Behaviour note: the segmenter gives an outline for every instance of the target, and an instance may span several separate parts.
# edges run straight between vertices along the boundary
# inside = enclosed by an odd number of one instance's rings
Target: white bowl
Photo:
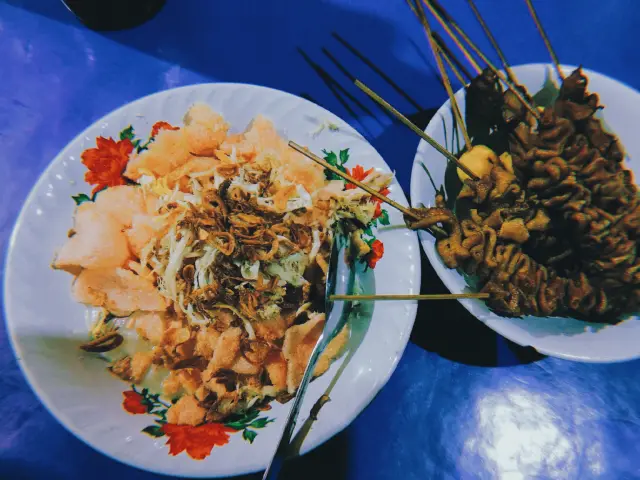
[[[461,303],[476,317],[498,333],[520,345],[533,347],[541,353],[567,359],[588,362],[616,362],[640,357],[640,320],[635,315],[616,325],[601,325],[570,318],[528,316],[521,318],[506,318],[491,312],[482,300],[462,299]],[[589,91],[598,93],[602,104],[607,107],[601,112],[609,129],[618,135],[625,147],[628,156],[626,164],[638,179],[640,167],[629,159],[640,157],[640,136],[636,130],[640,122],[640,93],[625,85],[604,75],[584,69],[589,78]],[[411,180],[411,197],[413,206],[432,206],[435,201],[435,189],[423,166],[427,167],[437,188],[444,183],[446,160],[424,141],[420,141],[414,161]],[[437,112],[424,131],[455,154],[462,146],[461,136],[453,137],[454,123],[449,100]],[[470,289],[459,271],[447,269],[436,251],[433,237],[425,232],[420,232],[419,237],[430,262],[442,280],[452,293],[462,293]],[[554,75],[552,67],[546,64],[530,64],[513,67],[519,81],[533,94],[539,91]],[[464,116],[465,90],[456,92],[456,98]],[[562,66],[566,75],[576,68],[571,66]]]
[[[92,190],[83,180],[85,169],[79,158],[82,151],[95,145],[96,136],[114,136],[131,123],[139,135],[147,136],[153,123],[161,119],[180,126],[182,116],[193,102],[203,101],[222,113],[236,131],[242,131],[254,116],[261,113],[271,119],[284,136],[310,147],[312,151],[350,149],[350,163],[391,171],[375,149],[347,124],[319,106],[290,94],[262,87],[236,84],[206,84],[185,87],[154,94],[120,108],[95,123],[73,140],[55,159],[39,180],[25,203],[10,241],[6,266],[4,292],[7,326],[18,361],[33,389],[54,416],[76,436],[108,456],[143,469],[186,477],[217,477],[241,474],[264,469],[274,450],[289,408],[274,402],[273,409],[260,415],[276,420],[254,431],[259,433],[251,445],[241,434],[232,433],[228,444],[214,447],[210,455],[203,460],[194,460],[184,452],[176,456],[168,455],[167,437],[151,438],[140,431],[155,422],[153,415],[130,415],[122,409],[123,391],[131,389],[107,372],[103,360],[79,353],[78,344],[86,340],[85,309],[70,297],[71,275],[50,268],[55,250],[65,241],[67,229],[71,228],[74,203],[70,196]],[[335,376],[337,383],[301,448],[302,454],[319,445],[346,427],[374,397],[391,375],[407,343],[416,313],[416,302],[384,302],[375,306],[372,319],[365,318],[353,325],[353,332],[347,352],[328,372],[309,386],[298,425],[302,426],[313,404],[328,388]],[[416,234],[405,229],[388,229],[377,234],[386,245],[385,255],[370,276],[378,291],[388,293],[418,293],[420,280],[419,248]],[[391,185],[391,197],[406,205],[407,200],[398,184]],[[338,133],[326,128],[319,134],[312,134],[327,120],[339,126]],[[389,210],[391,224],[403,224],[402,215]]]

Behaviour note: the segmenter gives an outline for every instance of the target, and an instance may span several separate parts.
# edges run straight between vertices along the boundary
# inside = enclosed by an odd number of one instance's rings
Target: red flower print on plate
[[[212,423],[196,426],[168,424],[161,426],[162,431],[168,436],[167,444],[169,447],[169,453],[175,456],[186,450],[187,454],[192,458],[197,460],[201,460],[207,457],[211,452],[214,446],[222,446],[228,443],[230,438],[229,434],[237,430],[218,423]]]
[[[352,170],[347,169],[347,173],[356,180],[361,181],[365,179],[369,174],[373,172],[373,168],[365,171],[361,165],[356,165]],[[359,188],[355,184],[351,183],[346,183],[345,189],[350,190],[348,189],[352,189]]]
[[[379,198],[371,196],[371,201],[375,203],[376,205],[373,217],[375,219],[379,218],[382,214],[383,210],[381,206],[383,202]],[[390,193],[389,189],[385,187],[379,191],[380,194],[386,196]]]
[[[123,408],[128,412],[134,414],[140,414],[144,413],[158,417],[155,423],[144,428],[142,432],[154,438],[168,437],[166,444],[169,448],[169,454],[175,456],[185,451],[192,459],[201,460],[209,456],[214,446],[223,446],[229,442],[230,434],[242,432],[242,438],[249,443],[253,443],[258,434],[257,430],[262,429],[275,420],[260,416],[260,410],[254,408],[246,412],[241,416],[236,416],[225,423],[209,423],[196,426],[171,424],[167,422],[167,413],[172,404],[161,399],[159,394],[150,393],[147,388],[137,389],[135,385],[131,385],[131,390],[124,392]]]
[[[85,173],[85,181],[90,184],[95,186],[92,192],[94,194],[107,187],[127,184],[127,180],[123,177],[123,173],[127,164],[130,155],[134,149],[133,143],[128,139],[116,141],[111,138],[97,137],[96,141],[97,147],[85,150],[81,155],[82,163],[87,167],[89,171]]]
[[[377,262],[381,259],[384,254],[384,246],[382,242],[376,239],[370,244],[371,250],[367,256],[367,264],[371,269],[375,268]]]
[[[155,137],[159,132],[159,131],[163,129],[170,130],[177,130],[181,129],[179,127],[175,127],[168,123],[169,122],[161,121],[157,121],[153,126],[151,132],[151,137]]]
[[[123,404],[123,408],[128,412],[132,414],[143,414],[147,413],[147,407],[142,403],[143,397],[138,393],[134,391],[125,391],[123,393],[124,399]]]

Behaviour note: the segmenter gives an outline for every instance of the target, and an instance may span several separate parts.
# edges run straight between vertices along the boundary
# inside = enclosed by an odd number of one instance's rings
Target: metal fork
[[[325,325],[311,354],[295,397],[280,439],[271,461],[263,476],[263,480],[273,480],[277,478],[287,457],[288,451],[302,403],[318,359],[326,346],[344,324],[343,319],[347,302],[341,301],[331,301],[330,297],[335,294],[346,294],[350,284],[351,272],[346,261],[340,261],[346,253],[349,243],[344,237],[337,235],[334,239],[330,256],[325,291]]]

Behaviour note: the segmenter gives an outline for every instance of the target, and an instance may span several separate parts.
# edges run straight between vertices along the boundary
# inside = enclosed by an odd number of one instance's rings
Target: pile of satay
[[[463,184],[453,207],[439,194],[433,208],[411,210],[421,218],[406,216],[407,224],[414,229],[437,229],[437,250],[447,267],[459,269],[475,278],[481,292],[489,293],[488,306],[503,316],[568,316],[597,322],[616,323],[640,307],[640,260],[636,252],[640,229],[640,204],[638,190],[631,172],[624,167],[624,149],[616,136],[606,130],[596,114],[602,107],[597,94],[588,92],[588,79],[579,67],[566,77],[555,61],[561,85],[556,101],[544,108],[536,106],[530,93],[520,85],[491,37],[505,66],[505,72],[499,71],[470,41],[441,6],[430,0],[423,0],[424,4],[440,22],[469,59],[473,57],[454,32],[461,36],[488,66],[472,79],[466,88],[466,116],[462,120],[441,61],[445,57],[451,68],[455,68],[448,52],[435,40],[420,2],[409,2],[424,26],[452,102],[458,124],[473,132],[473,138],[462,128],[467,147],[457,158],[458,172]],[[530,2],[526,0],[542,34],[548,43]],[[474,5],[470,4],[486,28]]]

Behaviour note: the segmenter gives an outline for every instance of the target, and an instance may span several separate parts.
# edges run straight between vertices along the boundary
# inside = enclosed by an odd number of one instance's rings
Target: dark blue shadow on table
[[[328,479],[343,480],[347,478],[349,451],[350,443],[348,437],[348,431],[343,431],[321,446],[306,455],[289,460],[285,465],[279,477],[283,480],[324,480]],[[258,480],[262,478],[262,473],[247,478],[246,480]]]
[[[530,347],[521,347],[500,336],[471,314],[457,301],[435,301],[431,302],[420,302],[411,338],[412,343],[452,361],[469,365],[501,367],[535,362],[545,357]],[[421,293],[449,293],[449,291],[439,278],[424,254],[421,251],[422,267],[422,278]]]

